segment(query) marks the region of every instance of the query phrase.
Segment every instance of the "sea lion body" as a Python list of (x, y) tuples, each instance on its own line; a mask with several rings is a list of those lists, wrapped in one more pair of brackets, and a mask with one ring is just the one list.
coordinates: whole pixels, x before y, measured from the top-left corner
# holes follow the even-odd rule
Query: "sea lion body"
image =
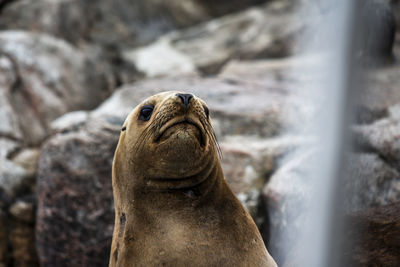
[(151, 97), (134, 109), (125, 121), (113, 162), (113, 186), (115, 209), (115, 223), (110, 258), (110, 266), (269, 266), (277, 266), (267, 251), (257, 227), (248, 213), (231, 191), (224, 177), (220, 164), (215, 140), (208, 116), (208, 109), (202, 100), (192, 95), (176, 92), (166, 92)]

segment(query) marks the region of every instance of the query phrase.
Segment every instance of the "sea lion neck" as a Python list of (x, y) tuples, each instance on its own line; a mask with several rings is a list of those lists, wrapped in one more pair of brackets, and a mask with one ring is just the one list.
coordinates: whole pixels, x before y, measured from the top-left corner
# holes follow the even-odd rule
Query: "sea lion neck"
[(133, 205), (130, 207), (131, 211), (141, 215), (147, 218), (153, 217), (154, 211), (158, 211), (156, 216), (151, 220), (156, 220), (156, 217), (168, 216), (172, 213), (179, 211), (183, 208), (189, 212), (194, 219), (198, 214), (197, 208), (207, 201), (218, 199), (218, 194), (215, 193), (221, 189), (219, 188), (225, 181), (221, 178), (222, 170), (219, 164), (215, 164), (205, 172), (198, 175), (206, 175), (203, 177), (198, 179), (199, 183), (193, 183), (189, 186), (183, 187), (182, 181), (177, 181), (160, 183), (140, 189), (136, 187), (131, 197)]
[(196, 195), (201, 195), (208, 191), (208, 187), (212, 185), (216, 178), (216, 172), (221, 169), (219, 161), (214, 159), (213, 157), (207, 157), (201, 169), (197, 172), (188, 176), (184, 175), (180, 177), (170, 177), (166, 176), (160, 177), (145, 177), (141, 179), (143, 182), (141, 186), (137, 185), (139, 189), (145, 192), (163, 192), (165, 193), (188, 192), (189, 196), (192, 192)]

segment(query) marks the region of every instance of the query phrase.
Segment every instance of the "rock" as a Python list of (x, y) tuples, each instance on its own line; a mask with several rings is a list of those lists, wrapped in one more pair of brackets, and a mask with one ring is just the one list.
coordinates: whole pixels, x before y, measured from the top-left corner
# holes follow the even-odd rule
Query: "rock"
[(400, 133), (400, 120), (395, 118), (387, 117), (369, 125), (354, 126), (353, 129), (355, 137), (356, 142), (359, 150), (366, 151), (371, 151), (376, 153), (386, 160), (390, 164), (391, 164), (395, 167), (399, 167), (398, 163), (400, 158), (400, 141), (398, 137)]
[(8, 90), (13, 88), (13, 86), (17, 84), (17, 74), (14, 68), (13, 63), (10, 58), (9, 58), (1, 54), (0, 59), (0, 136), (10, 138), (14, 140), (21, 139), (22, 137), (21, 130), (19, 126), (18, 117), (14, 110), (14, 109), (8, 98), (9, 94)]
[(358, 116), (357, 121), (361, 124), (370, 124), (377, 120), (384, 118), (388, 116), (388, 109), (400, 102), (400, 93), (398, 89), (398, 85), (397, 76), (400, 70), (398, 64), (390, 66), (383, 67), (371, 70), (366, 70), (363, 78), (362, 85), (359, 91), (359, 95), (360, 99)]
[(8, 231), (7, 218), (6, 213), (2, 210), (0, 210), (0, 266), (6, 266), (9, 261), (8, 246)]
[(76, 112), (71, 112), (64, 115), (58, 118), (51, 123), (51, 129), (53, 133), (69, 131), (74, 130), (76, 130), (85, 123), (88, 118), (88, 112), (86, 111), (74, 111)]
[[(157, 75), (167, 75), (176, 74), (176, 71), (183, 72), (191, 71), (193, 65), (198, 70), (206, 74), (216, 74), (225, 63), (232, 59), (240, 59), (271, 58), (284, 57), (292, 54), (293, 46), (293, 39), (300, 34), (307, 24), (307, 19), (296, 17), (296, 8), (294, 8), (293, 1), (272, 1), (262, 6), (253, 8), (217, 19), (179, 31), (173, 32), (161, 37), (156, 44), (138, 49), (127, 49), (123, 54), (126, 61), (134, 63), (143, 72), (150, 76), (154, 76), (154, 67), (158, 70)], [(170, 66), (170, 58), (174, 54), (173, 65), (183, 61), (187, 67), (181, 69), (167, 68), (159, 69), (159, 65)], [(152, 53), (152, 57), (144, 57), (144, 55)]]
[(28, 176), (35, 176), (37, 167), (38, 155), (39, 152), (37, 148), (29, 148), (21, 150), (12, 157), (12, 161), (17, 164), (24, 168)]
[[(243, 60), (232, 60), (224, 66), (218, 75), (219, 77), (233, 81), (238, 80), (259, 84), (264, 84), (274, 88), (280, 88), (280, 90), (284, 90), (288, 93), (296, 93), (300, 82), (310, 82), (318, 78), (307, 73), (312, 71), (316, 64), (319, 64), (323, 58), (317, 55), (302, 55), (276, 59)], [(298, 69), (302, 67), (302, 72), (298, 71), (291, 71), (294, 69)]]
[(255, 220), (257, 225), (261, 228), (264, 222), (264, 211), (262, 206), (261, 193), (262, 189), (277, 166), (279, 160), (290, 151), (302, 144), (307, 142), (306, 138), (288, 136), (266, 139), (237, 136), (229, 136), (220, 145), (222, 153), (221, 163), (224, 174), (232, 190), (247, 209)]
[(38, 149), (22, 149), (20, 143), (9, 139), (0, 137), (0, 187), (9, 197), (14, 198), (27, 189), (32, 191), (35, 182), (36, 167), (38, 155)]
[(8, 266), (10, 260), (9, 245), (8, 232), (9, 234), (9, 225), (8, 220), (9, 218), (7, 209), (9, 205), (11, 200), (8, 194), (1, 188), (0, 189), (0, 266)]
[(7, 138), (1, 138), (0, 136), (0, 158), (7, 158), (15, 151), (19, 148), (19, 143), (15, 141), (11, 140)]
[(113, 211), (111, 180), (111, 166), (114, 152), (119, 136), (121, 121), (116, 125), (109, 123), (104, 115), (104, 120), (97, 119), (89, 121), (81, 130), (57, 134), (43, 145), (39, 162), (37, 189), (38, 206), (36, 228), (36, 242), (41, 266), (108, 266), (110, 244), (112, 236), (114, 216)]
[(34, 231), (35, 215), (35, 210), (32, 198), (28, 200), (17, 200), (9, 209), (9, 213), (13, 216), (9, 220), (10, 229), (9, 230), (9, 242), (12, 250), (13, 266), (22, 266), (20, 267), (29, 266), (38, 266), (38, 260), (35, 247), (35, 235)]
[(345, 266), (400, 266), (400, 260), (399, 250), (400, 244), (400, 202), (365, 210), (361, 212), (353, 213), (349, 214), (347, 219), (349, 226), (343, 241), (345, 243), (352, 239), (352, 243), (347, 245), (347, 250), (343, 251), (346, 264)]
[(10, 214), (12, 215), (19, 221), (27, 223), (34, 223), (34, 208), (33, 204), (28, 202), (22, 201), (16, 201), (10, 208)]
[(0, 123), (0, 133), (8, 137), (22, 140), (25, 145), (38, 145), (48, 133), (51, 121), (66, 112), (78, 109), (92, 109), (111, 93), (114, 87), (113, 82), (113, 77), (109, 75), (106, 66), (94, 61), (65, 42), (46, 35), (41, 35), (18, 31), (5, 31), (0, 33), (0, 51), (3, 55), (0, 60), (0, 68), (6, 70), (6, 74), (2, 73), (3, 78), (0, 77), (0, 88), (1, 100), (0, 117), (8, 118)]
[(3, 11), (0, 21), (0, 29), (22, 29), (47, 33), (64, 39), (74, 44), (95, 43), (102, 46), (113, 45), (128, 47), (142, 45), (148, 43), (161, 34), (173, 29), (188, 26), (208, 19), (213, 16), (217, 16), (265, 1), (266, 0), (250, 0), (229, 2), (225, 0), (213, 2), (202, 0), (188, 0), (183, 2), (179, 0), (162, 1), (158, 0), (121, 0), (113, 2), (103, 0), (94, 2), (89, 1), (69, 0), (54, 1), (50, 0), (31, 1), (27, 0), (21, 0), (7, 6)]
[(133, 62), (141, 72), (145, 73), (147, 77), (153, 77), (166, 75), (172, 72), (175, 74), (185, 74), (196, 73), (196, 68), (194, 64), (188, 56), (173, 48), (169, 40), (161, 38), (157, 41), (145, 47), (136, 49), (137, 50), (126, 52), (123, 56), (129, 60), (129, 62)]
[(19, 188), (23, 185), (27, 178), (29, 180), (29, 173), (26, 172), (25, 169), (14, 163), (13, 162), (3, 158), (0, 158), (0, 187), (11, 197), (15, 197)]
[(359, 56), (364, 57), (373, 61), (380, 60), (389, 60), (393, 55), (393, 48), (395, 39), (396, 23), (394, 13), (388, 1), (384, 0), (362, 0), (358, 2), (357, 10), (359, 13), (358, 19), (359, 26), (356, 41)]
[(12, 251), (13, 262), (14, 266), (23, 267), (38, 266), (38, 261), (35, 248), (35, 239), (34, 230), (33, 226), (22, 222), (17, 221), (13, 225), (9, 235)]
[[(65, 40), (82, 49), (100, 60), (109, 62), (112, 67), (111, 71), (116, 78), (118, 84), (133, 82), (142, 77), (133, 64), (122, 57), (124, 50), (148, 44), (161, 35), (172, 30), (193, 25), (211, 18), (231, 12), (238, 11), (255, 4), (259, 4), (267, 0), (260, 0), (231, 1), (223, 0), (212, 2), (205, 0), (188, 0), (184, 1), (178, 0), (163, 1), (157, 0), (120, 0), (112, 2), (106, 0), (92, 1), (66, 0), (55, 1), (51, 0), (20, 0), (5, 7), (0, 18), (0, 30), (23, 30), (49, 34)], [(172, 58), (174, 62), (173, 66), (179, 66), (174, 73), (181, 69), (182, 60), (176, 60), (175, 55), (180, 54), (165, 46), (156, 46), (157, 56), (152, 58), (159, 62), (163, 59), (162, 64), (152, 64), (151, 73), (160, 73), (160, 70), (171, 70), (168, 60)], [(140, 60), (141, 67), (150, 65), (151, 59)], [(183, 64), (185, 70), (192, 64)], [(150, 54), (145, 52), (140, 58)], [(163, 52), (162, 58), (158, 55)]]
[(362, 211), (370, 208), (383, 206), (400, 200), (400, 175), (397, 170), (393, 168), (382, 160), (377, 154), (371, 153), (358, 153), (350, 155), (347, 161), (348, 167), (348, 177), (346, 180), (346, 191), (345, 198), (346, 208), (348, 212)]

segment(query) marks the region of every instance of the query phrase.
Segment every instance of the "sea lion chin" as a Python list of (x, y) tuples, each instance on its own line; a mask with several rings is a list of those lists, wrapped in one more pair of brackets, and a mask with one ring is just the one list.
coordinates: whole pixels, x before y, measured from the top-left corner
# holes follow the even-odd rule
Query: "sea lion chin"
[(114, 156), (112, 177), (115, 211), (115, 222), (110, 260), (110, 266), (229, 266), (277, 266), (267, 251), (259, 232), (250, 216), (231, 191), (223, 175), (219, 160), (219, 150), (211, 124), (208, 108), (205, 102), (191, 94), (172, 91), (158, 94), (147, 99), (137, 106), (129, 115), (123, 125), (118, 145)]
[(203, 131), (202, 126), (199, 125), (189, 120), (185, 119), (176, 120), (168, 125), (169, 126), (164, 126), (165, 130), (161, 131), (159, 135), (155, 138), (156, 142), (161, 142), (168, 141), (180, 143), (190, 142), (193, 141), (193, 138), (199, 142), (203, 147), (205, 144), (205, 137)]

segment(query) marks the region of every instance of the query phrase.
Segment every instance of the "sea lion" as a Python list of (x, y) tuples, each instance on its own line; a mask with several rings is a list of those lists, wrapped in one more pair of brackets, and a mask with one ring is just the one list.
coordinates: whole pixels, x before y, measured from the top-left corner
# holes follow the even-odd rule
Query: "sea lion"
[(208, 108), (201, 99), (191, 94), (176, 92), (164, 92), (148, 98), (131, 112), (124, 123), (113, 161), (112, 179), (115, 209), (115, 221), (109, 266), (277, 266), (267, 251), (260, 234), (253, 220), (232, 192), (224, 177), (219, 160), (217, 144), (210, 121)]

